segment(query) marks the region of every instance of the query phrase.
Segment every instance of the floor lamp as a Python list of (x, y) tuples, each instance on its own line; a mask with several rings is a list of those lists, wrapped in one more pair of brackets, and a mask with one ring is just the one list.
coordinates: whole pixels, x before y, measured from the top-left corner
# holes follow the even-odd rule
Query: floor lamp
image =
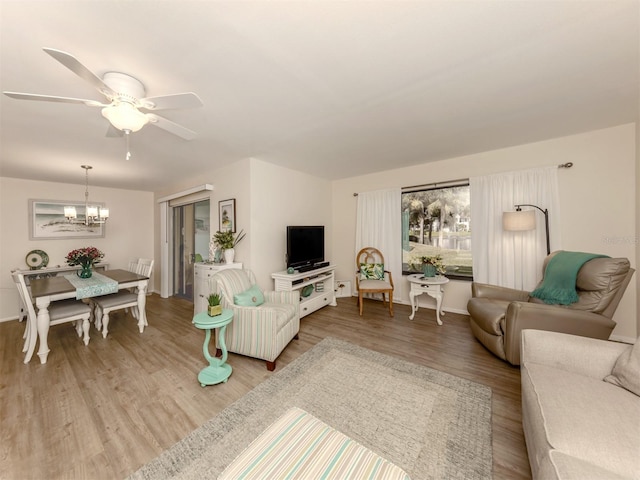
[(522, 211), (521, 207), (526, 206), (533, 207), (539, 210), (544, 214), (545, 220), (546, 243), (547, 255), (551, 254), (550, 253), (549, 225), (548, 214), (548, 210), (531, 204), (520, 204), (515, 206), (517, 211), (513, 212), (503, 212), (503, 229), (507, 231), (521, 231), (534, 230), (536, 226), (534, 210)]

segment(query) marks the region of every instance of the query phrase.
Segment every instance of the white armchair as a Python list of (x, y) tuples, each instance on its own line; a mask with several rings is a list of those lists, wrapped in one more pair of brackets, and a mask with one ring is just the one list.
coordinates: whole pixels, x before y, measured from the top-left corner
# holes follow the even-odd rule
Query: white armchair
[[(275, 291), (260, 291), (253, 274), (250, 270), (228, 269), (219, 272), (209, 280), (210, 291), (221, 293), (223, 308), (233, 309), (233, 319), (226, 330), (225, 340), (227, 351), (265, 360), (269, 371), (274, 371), (276, 364), (276, 359), (293, 338), (298, 338), (300, 323), (299, 292)], [(264, 302), (260, 303), (261, 297), (264, 297)]]

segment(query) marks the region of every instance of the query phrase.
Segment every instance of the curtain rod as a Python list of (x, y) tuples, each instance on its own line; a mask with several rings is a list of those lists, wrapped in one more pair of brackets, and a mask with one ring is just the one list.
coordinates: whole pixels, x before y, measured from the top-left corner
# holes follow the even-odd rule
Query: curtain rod
[[(468, 184), (469, 178), (462, 178), (464, 179), (459, 179), (448, 181), (436, 183), (418, 185), (403, 187), (402, 190), (406, 190), (418, 188), (433, 187), (440, 186), (448, 184), (454, 184), (462, 182), (467, 182)], [(573, 162), (567, 162), (556, 166), (559, 168), (570, 168), (573, 166)], [(353, 194), (354, 198), (358, 196), (358, 192), (354, 192)]]

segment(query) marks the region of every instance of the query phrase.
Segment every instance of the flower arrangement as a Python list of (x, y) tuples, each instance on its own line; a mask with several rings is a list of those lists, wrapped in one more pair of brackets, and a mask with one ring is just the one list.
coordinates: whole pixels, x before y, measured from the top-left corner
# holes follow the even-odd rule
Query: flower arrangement
[(72, 266), (79, 265), (84, 266), (88, 266), (97, 263), (99, 263), (102, 258), (104, 258), (104, 253), (94, 247), (83, 247), (85, 248), (76, 249), (69, 252), (65, 258), (68, 265)]
[(423, 265), (428, 264), (434, 266), (438, 274), (444, 274), (446, 270), (444, 265), (443, 260), (441, 255), (437, 255), (433, 256), (425, 256), (419, 257)]
[(234, 248), (246, 235), (242, 229), (235, 237), (232, 231), (228, 230), (223, 232), (219, 231), (216, 232), (213, 237), (214, 243), (219, 247), (225, 250)]

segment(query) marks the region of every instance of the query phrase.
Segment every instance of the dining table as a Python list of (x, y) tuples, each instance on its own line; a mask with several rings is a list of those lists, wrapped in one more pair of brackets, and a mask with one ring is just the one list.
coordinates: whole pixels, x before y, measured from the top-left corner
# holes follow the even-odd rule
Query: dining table
[[(39, 340), (38, 355), (42, 364), (46, 363), (49, 351), (47, 338), (50, 324), (48, 308), (52, 301), (76, 298), (89, 298), (100, 295), (99, 289), (94, 292), (88, 291), (79, 296), (80, 288), (75, 286), (64, 276), (40, 278), (31, 280), (31, 294), (37, 308), (37, 315), (33, 326), (34, 319), (27, 318), (32, 324), (27, 328), (28, 336), (28, 344), (25, 356), (24, 363), (28, 363), (31, 359), (35, 350), (36, 340)], [(146, 295), (149, 277), (121, 269), (111, 269), (99, 273), (108, 279), (117, 283), (117, 290), (132, 288), (137, 288), (138, 299), (138, 327), (141, 334), (147, 322), (145, 310), (146, 302)]]

